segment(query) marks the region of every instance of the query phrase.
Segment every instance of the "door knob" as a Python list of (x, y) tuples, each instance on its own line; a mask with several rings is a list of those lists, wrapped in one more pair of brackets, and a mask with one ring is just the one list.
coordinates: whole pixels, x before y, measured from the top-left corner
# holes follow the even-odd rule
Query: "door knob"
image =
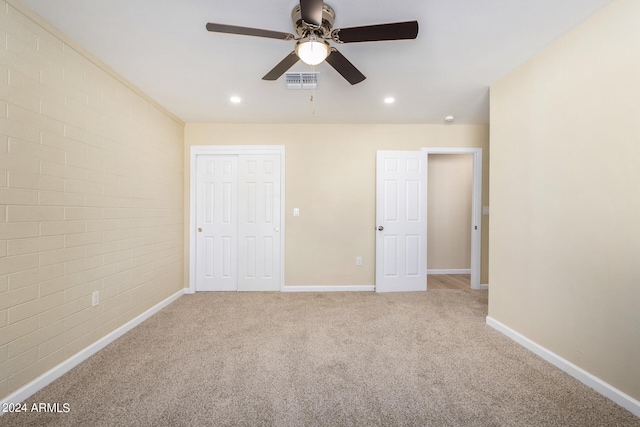
[(274, 232), (279, 232), (279, 228), (277, 227), (275, 227), (274, 230)]
[(383, 226), (379, 226), (378, 229), (379, 231), (383, 231), (384, 229), (384, 227)]
[(198, 232), (202, 232), (202, 228), (198, 228), (198, 230), (197, 228)]

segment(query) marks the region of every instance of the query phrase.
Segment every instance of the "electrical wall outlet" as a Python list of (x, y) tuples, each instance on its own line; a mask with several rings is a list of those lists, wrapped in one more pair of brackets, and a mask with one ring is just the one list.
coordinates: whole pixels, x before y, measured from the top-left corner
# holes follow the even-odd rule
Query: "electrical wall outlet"
[(362, 257), (358, 256), (357, 258), (356, 256), (356, 265), (358, 266), (362, 266)]
[(99, 303), (99, 291), (94, 291), (92, 294), (92, 306), (97, 306)]

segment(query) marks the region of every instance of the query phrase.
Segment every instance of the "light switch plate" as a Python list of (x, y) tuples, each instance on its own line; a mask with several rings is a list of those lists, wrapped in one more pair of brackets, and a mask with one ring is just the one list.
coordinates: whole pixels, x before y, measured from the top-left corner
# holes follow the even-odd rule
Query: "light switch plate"
[(298, 217), (300, 216), (300, 212), (299, 208), (294, 208), (293, 211), (293, 215), (294, 217)]

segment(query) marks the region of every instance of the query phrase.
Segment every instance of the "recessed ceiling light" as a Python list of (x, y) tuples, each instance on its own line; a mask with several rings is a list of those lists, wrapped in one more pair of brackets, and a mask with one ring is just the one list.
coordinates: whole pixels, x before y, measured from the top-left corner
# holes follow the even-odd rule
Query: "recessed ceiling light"
[(235, 103), (236, 103), (236, 104), (241, 102), (241, 98), (238, 96), (233, 96), (231, 97), (230, 98), (230, 102)]
[(395, 102), (395, 98), (391, 97), (386, 97), (384, 100), (385, 103), (387, 104), (391, 104)]
[(455, 119), (456, 118), (452, 115), (448, 115), (450, 116), (446, 116), (444, 120), (449, 123), (454, 121)]

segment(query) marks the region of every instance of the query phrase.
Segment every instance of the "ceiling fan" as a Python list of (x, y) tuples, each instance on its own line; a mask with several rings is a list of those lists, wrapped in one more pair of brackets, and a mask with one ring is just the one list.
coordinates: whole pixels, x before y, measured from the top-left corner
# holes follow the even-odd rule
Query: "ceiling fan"
[(366, 77), (334, 47), (330, 46), (328, 42), (330, 40), (337, 44), (348, 43), (416, 39), (418, 32), (418, 21), (399, 22), (355, 27), (336, 29), (332, 29), (335, 18), (335, 11), (321, 0), (300, 0), (300, 4), (295, 6), (292, 12), (292, 20), (297, 37), (290, 33), (215, 23), (207, 23), (206, 30), (213, 32), (253, 36), (277, 39), (287, 41), (296, 40), (296, 48), (262, 78), (265, 80), (275, 81), (290, 68), (300, 60), (310, 65), (317, 65), (325, 60), (352, 85), (362, 82)]

